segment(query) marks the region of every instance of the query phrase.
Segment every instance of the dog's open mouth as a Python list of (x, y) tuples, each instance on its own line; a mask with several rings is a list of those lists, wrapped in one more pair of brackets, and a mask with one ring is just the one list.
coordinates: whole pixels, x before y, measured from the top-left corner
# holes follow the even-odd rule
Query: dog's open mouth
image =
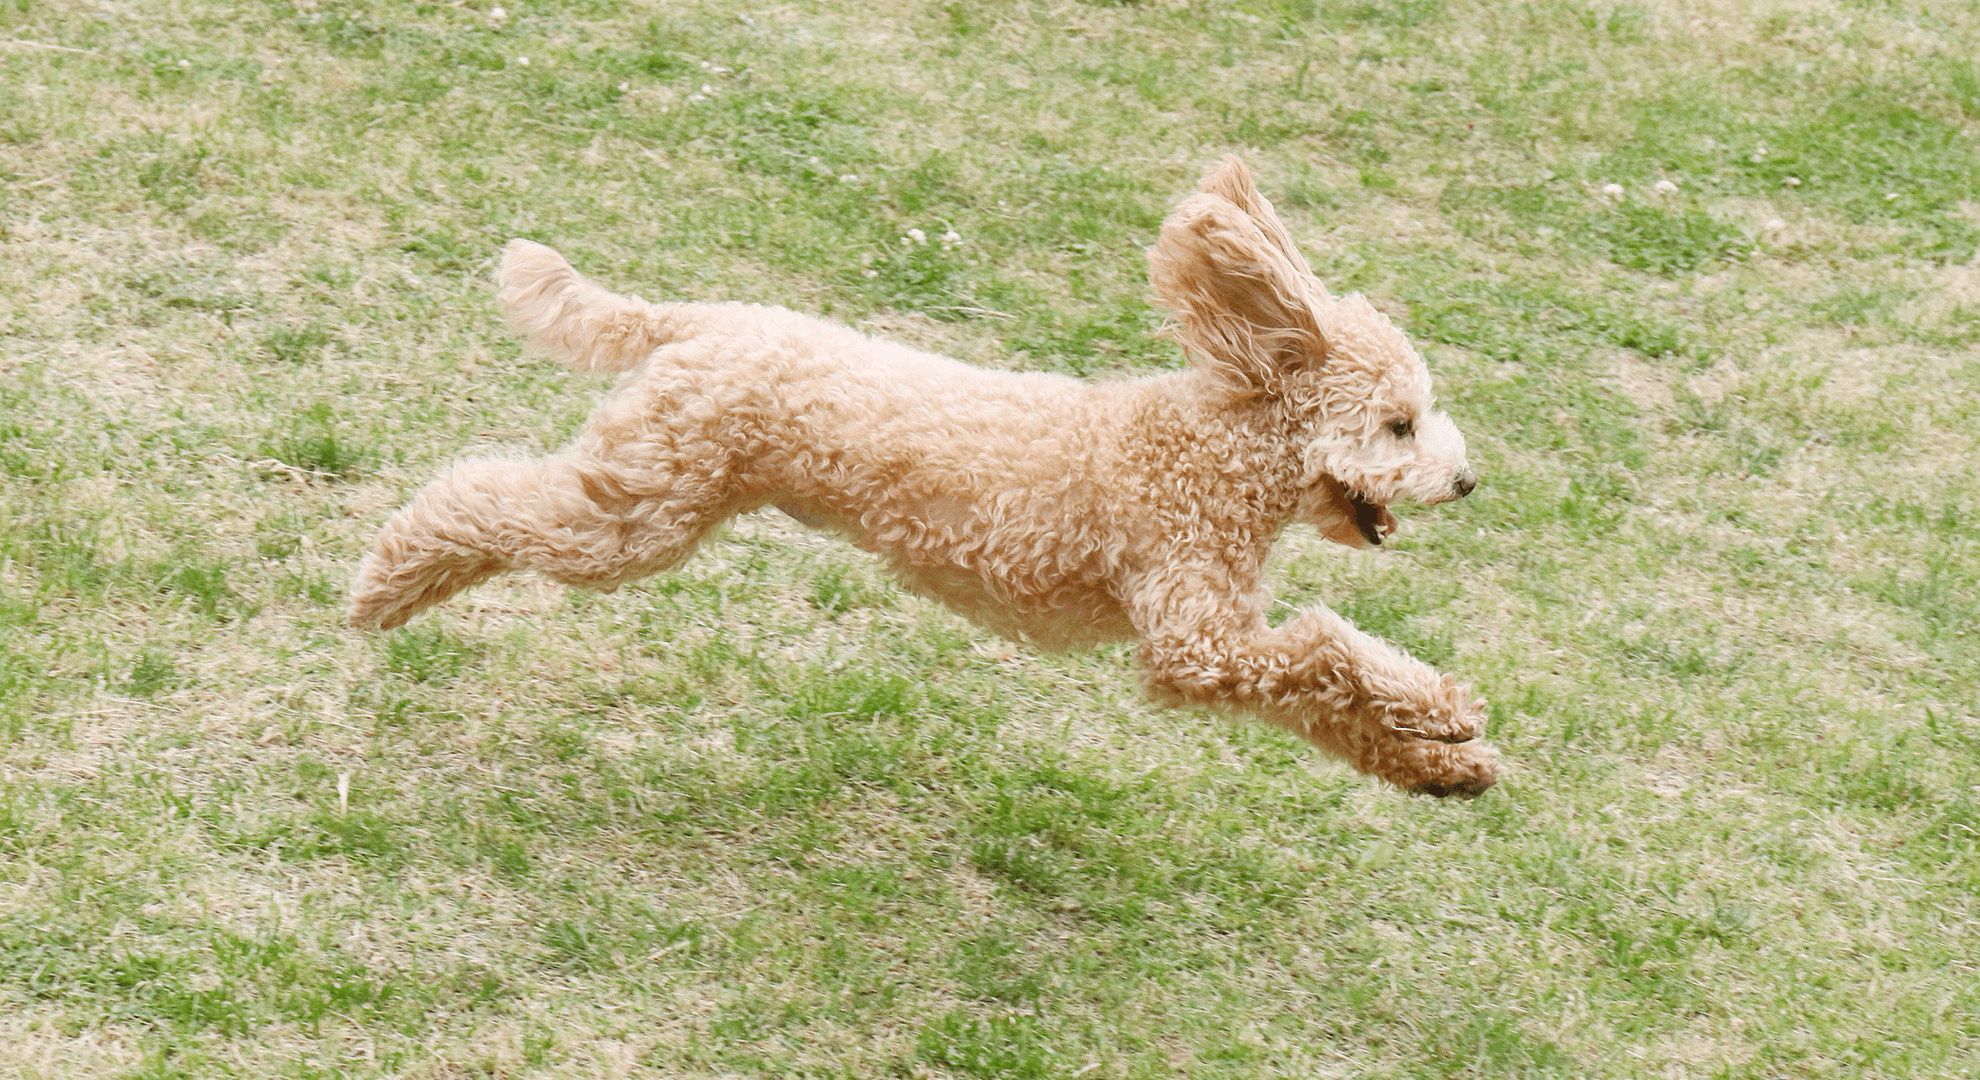
[(1393, 534), (1399, 528), (1399, 521), (1385, 506), (1367, 501), (1349, 491), (1346, 496), (1352, 508), (1354, 525), (1362, 537), (1373, 545), (1380, 546), (1386, 537)]
[(1401, 524), (1385, 505), (1371, 501), (1351, 491), (1346, 484), (1331, 475), (1320, 473), (1302, 501), (1299, 513), (1302, 519), (1315, 526), (1326, 539), (1353, 548), (1382, 545), (1385, 539), (1397, 531)]

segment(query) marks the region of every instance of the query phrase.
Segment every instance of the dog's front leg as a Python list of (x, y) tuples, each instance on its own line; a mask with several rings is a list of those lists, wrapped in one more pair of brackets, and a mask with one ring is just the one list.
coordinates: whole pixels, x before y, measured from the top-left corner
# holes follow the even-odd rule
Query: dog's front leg
[(1256, 603), (1229, 604), (1235, 592), (1212, 586), (1229, 575), (1212, 572), (1169, 574), (1145, 584), (1132, 607), (1143, 641), (1139, 654), (1147, 684), (1158, 699), (1247, 714), (1282, 726), (1366, 772), (1408, 790), (1437, 795), (1481, 793), (1496, 781), (1495, 751), (1477, 739), (1483, 734), (1483, 705), (1452, 678), (1366, 634), (1325, 608), (1311, 608), (1279, 628), (1268, 627)]

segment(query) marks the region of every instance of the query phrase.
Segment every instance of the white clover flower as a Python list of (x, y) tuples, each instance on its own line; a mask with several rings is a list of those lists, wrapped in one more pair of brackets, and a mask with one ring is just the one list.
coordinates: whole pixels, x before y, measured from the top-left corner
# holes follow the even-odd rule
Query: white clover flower
[(1784, 179), (1784, 185), (1791, 187), (1797, 187), (1801, 185), (1802, 181), (1798, 177), (1790, 176)]
[(1618, 183), (1611, 182), (1602, 186), (1601, 193), (1606, 197), (1612, 199), (1621, 199), (1625, 193), (1624, 187)]
[(506, 18), (508, 14), (504, 7), (496, 6), (489, 11), (489, 18), (494, 21), (500, 22)]
[(714, 88), (709, 84), (704, 83), (700, 87), (698, 93), (706, 97), (710, 97), (714, 96), (716, 92)]
[(914, 245), (925, 245), (927, 242), (927, 237), (924, 231), (918, 228), (910, 228), (903, 240)]
[(631, 91), (629, 82), (622, 82), (617, 85), (617, 90), (622, 93)]
[(1667, 179), (1658, 181), (1652, 188), (1653, 192), (1659, 195), (1670, 195), (1678, 190), (1677, 184)]
[(870, 268), (862, 271), (862, 275), (864, 278), (871, 279), (878, 277), (878, 271)]
[(1884, 199), (1888, 202), (1896, 200), (1900, 198), (1900, 194), (1896, 192), (1885, 193)]
[(848, 174), (840, 174), (838, 178), (841, 183), (852, 183), (856, 182), (861, 178), (856, 174), (846, 173)]
[(526, 67), (532, 64), (528, 56), (519, 56), (514, 60), (517, 65)]
[(1786, 228), (1786, 223), (1781, 218), (1770, 218), (1764, 223), (1763, 228), (1770, 232), (1776, 232)]
[(962, 240), (961, 236), (951, 228), (941, 236), (941, 242), (946, 246), (959, 245)]

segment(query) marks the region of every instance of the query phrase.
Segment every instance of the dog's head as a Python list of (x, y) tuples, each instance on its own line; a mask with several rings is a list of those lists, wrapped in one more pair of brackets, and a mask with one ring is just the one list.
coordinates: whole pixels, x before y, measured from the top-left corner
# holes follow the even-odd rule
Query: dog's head
[(1442, 502), (1468, 495), (1477, 482), (1467, 463), (1464, 437), (1448, 417), (1434, 407), (1430, 377), (1421, 357), (1388, 319), (1359, 295), (1335, 299), (1312, 272), (1241, 160), (1227, 156), (1204, 180), (1201, 193), (1187, 200), (1168, 218), (1150, 255), (1151, 280), (1159, 298), (1176, 313), (1170, 332), (1197, 363), (1226, 383), (1236, 397), (1268, 398), (1285, 407), (1303, 442), (1300, 515), (1330, 539), (1356, 548), (1381, 543), (1398, 525), (1386, 506), (1395, 501)]

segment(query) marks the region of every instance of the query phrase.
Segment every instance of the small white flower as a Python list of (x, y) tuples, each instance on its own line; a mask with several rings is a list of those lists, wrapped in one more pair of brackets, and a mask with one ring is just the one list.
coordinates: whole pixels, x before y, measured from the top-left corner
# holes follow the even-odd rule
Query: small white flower
[(1667, 195), (1675, 192), (1679, 189), (1674, 182), (1667, 179), (1658, 181), (1652, 188), (1653, 192), (1659, 195)]
[(846, 174), (840, 174), (838, 178), (841, 183), (853, 183), (859, 180), (859, 175), (848, 173)]
[(957, 245), (961, 243), (962, 237), (955, 231), (951, 229), (943, 234), (940, 239), (944, 245)]
[(1601, 189), (1601, 193), (1606, 197), (1612, 199), (1621, 199), (1625, 193), (1625, 189), (1621, 184), (1612, 182), (1604, 185)]
[(515, 61), (517, 65), (526, 67), (530, 65), (531, 61), (527, 56), (518, 56)]
[(687, 103), (696, 104), (706, 101), (708, 99), (703, 94), (695, 93), (689, 95), (685, 100)]
[(1801, 181), (1798, 177), (1790, 176), (1784, 179), (1784, 185), (1791, 187), (1797, 187), (1801, 185)]
[(489, 12), (489, 18), (494, 21), (500, 21), (505, 20), (508, 14), (504, 8), (500, 6), (495, 6)]
[(629, 82), (622, 82), (617, 85), (617, 90), (622, 93), (629, 92), (630, 88)]
[(711, 62), (703, 60), (699, 64), (700, 68), (704, 70), (709, 70), (712, 66)]
[(1885, 202), (1894, 201), (1900, 198), (1900, 194), (1895, 192), (1891, 192), (1884, 195)]
[(1764, 229), (1770, 232), (1780, 231), (1786, 227), (1786, 223), (1781, 218), (1770, 218), (1764, 224)]
[(716, 92), (711, 85), (704, 83), (699, 89), (699, 93), (704, 96), (713, 96)]
[(927, 242), (927, 237), (924, 231), (918, 228), (910, 228), (903, 239), (915, 245), (925, 245)]
[(192, 65), (190, 59), (181, 59), (177, 65), (182, 69), (189, 69)]
[(862, 271), (862, 276), (869, 279), (876, 278), (878, 275), (878, 271), (873, 269), (866, 269)]

